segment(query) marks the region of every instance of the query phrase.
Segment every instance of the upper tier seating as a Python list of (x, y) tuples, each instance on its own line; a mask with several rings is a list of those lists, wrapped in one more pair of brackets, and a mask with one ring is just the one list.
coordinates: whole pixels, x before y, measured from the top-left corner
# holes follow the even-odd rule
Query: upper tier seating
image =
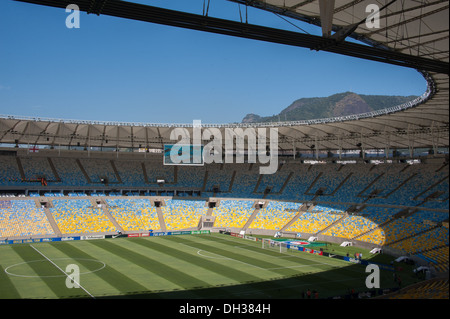
[[(0, 155), (0, 186), (40, 186), (40, 183), (32, 180), (40, 176), (46, 177), (49, 182), (49, 187), (105, 187), (101, 180), (109, 187), (125, 188), (130, 187), (152, 188), (150, 192), (157, 192), (159, 187), (157, 180), (164, 180), (164, 186), (176, 189), (180, 192), (203, 190), (203, 194), (213, 196), (213, 186), (219, 186), (219, 192), (214, 196), (234, 198), (260, 198), (264, 196), (268, 199), (294, 201), (320, 200), (337, 203), (363, 203), (383, 205), (400, 205), (449, 210), (448, 167), (435, 164), (421, 164), (411, 165), (403, 163), (372, 165), (363, 163), (342, 165), (336, 164), (320, 164), (314, 165), (292, 162), (284, 163), (274, 175), (259, 175), (259, 164), (214, 164), (202, 166), (168, 166), (154, 160), (102, 159), (98, 158), (48, 157), (37, 155), (19, 157)], [(264, 191), (269, 187), (271, 191), (265, 196)]]

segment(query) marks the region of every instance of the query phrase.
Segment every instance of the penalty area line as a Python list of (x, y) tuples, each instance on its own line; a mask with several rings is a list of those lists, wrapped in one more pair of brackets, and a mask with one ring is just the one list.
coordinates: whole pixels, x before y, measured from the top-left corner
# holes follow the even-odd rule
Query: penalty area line
[[(239, 263), (245, 264), (249, 266), (257, 268), (263, 270), (268, 270), (265, 268), (263, 268), (256, 265), (252, 264), (233, 258), (222, 255), (212, 252), (205, 250), (199, 248), (188, 244), (182, 243), (179, 244), (190, 247), (196, 249), (198, 249), (197, 254), (200, 256), (207, 258), (211, 258), (227, 260), (233, 261)], [(199, 253), (201, 251), (211, 253), (221, 257), (212, 257), (203, 255)]]
[(46, 256), (36, 248), (30, 244), (29, 246), (32, 248), (48, 261), (65, 275), (69, 278), (74, 281), (75, 285), (76, 284), (92, 298), (95, 299), (95, 297), (88, 291), (78, 282), (74, 279), (72, 278), (62, 269)]

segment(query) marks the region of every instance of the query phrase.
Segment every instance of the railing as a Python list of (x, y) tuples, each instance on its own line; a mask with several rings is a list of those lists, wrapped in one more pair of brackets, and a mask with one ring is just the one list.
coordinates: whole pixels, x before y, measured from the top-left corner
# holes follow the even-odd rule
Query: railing
[[(430, 99), (436, 92), (435, 82), (430, 75), (426, 72), (419, 71), (427, 82), (427, 90), (420, 96), (411, 101), (399, 105), (376, 111), (358, 114), (337, 117), (296, 121), (251, 123), (241, 123), (215, 124), (201, 123), (202, 127), (226, 128), (237, 127), (271, 127), (294, 126), (304, 126), (308, 125), (332, 123), (372, 118), (379, 116), (393, 113), (415, 107), (424, 103)], [(56, 119), (48, 118), (5, 115), (0, 115), (0, 118), (5, 119), (37, 121), (71, 124), (104, 125), (117, 126), (150, 127), (184, 127), (186, 128), (193, 127), (193, 123), (152, 123), (130, 122), (97, 121)]]

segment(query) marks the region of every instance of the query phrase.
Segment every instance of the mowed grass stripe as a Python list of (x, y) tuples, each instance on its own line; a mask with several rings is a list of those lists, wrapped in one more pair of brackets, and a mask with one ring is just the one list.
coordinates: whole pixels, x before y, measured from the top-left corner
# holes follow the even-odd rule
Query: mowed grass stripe
[[(205, 282), (210, 286), (224, 286), (232, 284), (239, 284), (240, 280), (235, 280), (219, 272), (213, 267), (206, 268), (202, 266), (201, 262), (197, 263), (191, 259), (199, 257), (196, 252), (194, 253), (189, 247), (180, 245), (176, 243), (164, 241), (160, 238), (142, 239), (134, 238), (130, 240), (114, 240), (117, 244), (138, 252), (143, 255), (148, 256), (180, 271), (188, 273), (192, 277), (198, 278)], [(143, 245), (142, 241), (146, 241), (159, 243), (157, 246)], [(220, 264), (216, 264), (217, 268), (226, 271)], [(177, 247), (182, 249), (180, 250), (174, 249)], [(245, 276), (240, 277), (245, 279)], [(137, 243), (141, 241), (141, 244)]]
[[(249, 254), (254, 255), (262, 254), (267, 260), (271, 260), (275, 263), (281, 263), (287, 267), (291, 266), (300, 265), (304, 266), (309, 265), (316, 267), (319, 266), (323, 266), (325, 270), (327, 270), (335, 265), (328, 265), (322, 260), (318, 260), (316, 255), (306, 254), (306, 253), (302, 255), (295, 251), (291, 250), (280, 253), (278, 248), (264, 249), (261, 247), (261, 243), (257, 243), (236, 238), (230, 236), (224, 237), (221, 235), (216, 236), (205, 236), (205, 238), (211, 240), (214, 244), (220, 243), (234, 248), (232, 249), (242, 250)], [(284, 259), (281, 262), (280, 258)], [(335, 266), (339, 268), (339, 265)]]
[[(215, 262), (203, 257), (184, 252), (182, 247), (188, 247), (182, 244), (178, 249), (172, 249), (168, 246), (174, 243), (171, 237), (161, 237), (157, 238), (141, 238), (134, 240), (143, 246), (147, 247), (151, 247), (156, 250), (163, 251), (173, 250), (169, 253), (176, 258), (181, 258), (191, 262), (197, 266), (214, 270), (216, 266), (216, 271), (220, 274), (229, 276), (231, 271), (239, 273), (239, 278), (235, 277), (233, 278), (240, 281), (238, 284), (225, 286), (220, 289), (207, 290), (208, 298), (240, 298), (244, 290), (248, 296), (266, 298), (273, 297), (273, 293), (282, 290), (287, 294), (298, 294), (298, 285), (305, 283), (299, 282), (294, 278), (286, 285), (287, 281), (282, 282), (273, 279), (280, 279), (280, 276), (273, 278), (274, 274), (264, 270), (252, 268), (252, 273), (238, 270), (244, 268), (242, 263), (225, 260), (229, 266), (225, 266), (219, 262)], [(220, 260), (223, 264), (224, 259)], [(262, 276), (257, 277), (258, 273)], [(268, 277), (269, 274), (273, 277)]]
[[(271, 269), (276, 273), (286, 277), (292, 276), (293, 288), (297, 283), (303, 285), (307, 281), (311, 283), (315, 281), (322, 282), (332, 282), (337, 280), (337, 273), (340, 279), (335, 285), (340, 287), (341, 281), (351, 281), (355, 279), (355, 268), (350, 265), (346, 266), (344, 263), (341, 267), (331, 264), (327, 264), (328, 260), (327, 258), (325, 263), (322, 256), (310, 256), (305, 253), (304, 254), (309, 256), (312, 260), (300, 258), (298, 260), (290, 258), (289, 261), (294, 261), (296, 265), (300, 267), (281, 269)], [(234, 242), (234, 240), (223, 237), (225, 235), (220, 235), (216, 236), (193, 236), (192, 238), (198, 238), (205, 239), (201, 242), (212, 246), (211, 250), (218, 245), (223, 246), (229, 246), (229, 249), (236, 250), (236, 244), (242, 244), (244, 240), (236, 238)], [(259, 255), (261, 252), (263, 257), (267, 252), (269, 256), (273, 256), (274, 253), (277, 256), (283, 255), (278, 252), (263, 249), (256, 245), (253, 249), (257, 249)], [(274, 261), (278, 263), (278, 268), (282, 268), (292, 264), (287, 262), (286, 258), (279, 258)], [(241, 249), (240, 253), (247, 251), (250, 256), (251, 252), (245, 249)], [(269, 260), (275, 260), (272, 258), (266, 258)], [(360, 270), (356, 270), (359, 274)], [(311, 263), (317, 260), (314, 264)]]
[[(147, 291), (151, 293), (172, 290), (181, 288), (181, 287), (159, 276), (136, 264), (128, 262), (129, 260), (120, 256), (112, 254), (108, 251), (94, 245), (89, 241), (82, 242), (76, 243), (76, 246), (106, 263), (107, 267), (112, 267), (119, 272), (124, 274), (131, 279), (146, 287)], [(124, 239), (113, 239), (114, 243), (124, 242), (123, 247), (132, 250), (137, 248), (129, 245), (129, 238)], [(138, 249), (140, 249), (138, 245)]]
[[(91, 241), (90, 243), (103, 249), (107, 250), (111, 253), (126, 259), (131, 263), (136, 264), (152, 273), (157, 275), (185, 289), (192, 289), (209, 287), (209, 284), (184, 272), (178, 270), (152, 258), (115, 244), (107, 240), (100, 240), (96, 241)], [(193, 291), (192, 297), (202, 298), (207, 296), (196, 295)]]
[[(365, 283), (365, 278), (367, 275), (364, 267), (356, 264), (351, 264), (347, 262), (339, 260), (311, 254), (292, 251), (292, 256), (298, 255), (300, 257), (288, 260), (297, 262), (301, 265), (311, 265), (310, 267), (294, 268), (292, 269), (300, 274), (300, 272), (304, 272), (306, 276), (300, 277), (304, 280), (326, 283), (327, 287), (340, 287), (348, 285), (348, 284), (354, 287), (355, 282)], [(211, 236), (205, 236), (205, 238), (214, 241), (214, 238), (221, 241), (225, 244), (235, 247), (235, 243), (242, 243), (242, 239), (227, 237), (218, 234)], [(254, 248), (251, 244), (250, 249), (257, 249), (261, 252), (269, 252), (273, 254), (281, 255), (277, 252), (263, 249), (258, 245)], [(282, 257), (279, 261), (283, 261), (283, 265), (287, 265)]]
[(15, 265), (21, 262), (24, 262), (11, 248), (12, 245), (5, 245), (0, 247), (0, 299), (8, 298), (12, 298), (16, 299), (21, 297), (20, 292), (16, 288), (14, 280), (21, 279), (20, 277), (15, 277), (7, 274), (5, 271), (8, 267)]
[[(167, 240), (171, 240), (192, 246), (197, 248), (216, 253), (225, 257), (230, 258), (230, 263), (234, 264), (238, 267), (241, 262), (254, 265), (254, 274), (262, 271), (266, 272), (269, 270), (259, 269), (262, 268), (277, 268), (270, 271), (273, 275), (265, 281), (260, 281), (259, 285), (251, 285), (251, 287), (257, 287), (262, 290), (256, 290), (250, 289), (256, 292), (284, 291), (285, 294), (290, 295), (298, 294), (299, 287), (304, 285), (305, 283), (299, 275), (304, 274), (306, 270), (290, 269), (278, 269), (284, 261), (280, 259), (278, 264), (269, 263), (264, 261), (264, 255), (260, 255), (259, 258), (250, 258), (242, 254), (233, 253), (229, 250), (217, 248), (221, 244), (213, 245), (203, 244), (205, 238), (209, 240), (210, 236), (198, 236), (193, 237), (183, 236), (175, 236), (171, 237), (167, 237)], [(290, 278), (287, 280), (278, 280), (284, 278)], [(312, 272), (312, 268), (310, 268), (308, 272)], [(233, 260), (237, 260), (239, 262), (233, 262)], [(232, 251), (234, 247), (230, 247)], [(249, 288), (248, 285), (245, 289)], [(187, 238), (193, 238), (191, 240)]]
[[(358, 265), (339, 262), (339, 265), (327, 265), (328, 262), (335, 261), (322, 256), (310, 255), (306, 253), (300, 253), (306, 255), (312, 259), (312, 260), (300, 258), (296, 261), (301, 265), (311, 264), (313, 260), (318, 260), (319, 264), (312, 264), (311, 266), (299, 268), (291, 268), (295, 275), (290, 278), (288, 287), (293, 289), (286, 291), (288, 294), (292, 291), (298, 293), (298, 289), (302, 289), (306, 286), (313, 287), (325, 291), (331, 287), (337, 291), (344, 291), (355, 287), (355, 283), (359, 282), (364, 284), (366, 275), (363, 268)], [(243, 244), (242, 239), (228, 239), (222, 235), (204, 236), (192, 236), (192, 238), (206, 239), (201, 241), (206, 244), (209, 240), (213, 250), (217, 243), (223, 242), (225, 245), (229, 245), (231, 249), (236, 249), (236, 244)], [(274, 251), (262, 249), (259, 245), (250, 245), (251, 249), (258, 249), (258, 251), (263, 253), (267, 252), (271, 255), (275, 254), (280, 256), (280, 253)], [(281, 263), (281, 267), (286, 265), (286, 258), (278, 258), (279, 262)], [(270, 288), (264, 285), (266, 290)], [(325, 262), (320, 260), (325, 258)]]
[[(278, 252), (271, 250), (267, 250), (258, 245), (254, 247), (249, 245), (250, 250), (265, 254), (268, 254), (272, 256), (281, 256), (286, 255), (295, 256), (298, 258), (290, 258), (289, 262), (293, 262), (302, 265), (312, 265), (304, 270), (310, 273), (312, 268), (318, 277), (327, 278), (330, 271), (335, 270), (340, 272), (342, 278), (352, 279), (357, 274), (365, 276), (365, 272), (364, 267), (346, 262), (341, 260), (329, 258), (312, 254), (301, 252), (292, 251), (288, 253), (281, 254)], [(242, 243), (242, 239), (225, 237), (221, 235), (205, 236), (205, 239), (214, 242), (219, 241), (225, 245), (235, 248), (236, 244)], [(280, 258), (280, 261), (284, 267), (289, 264), (287, 260)], [(240, 248), (246, 249), (241, 244)]]
[[(311, 254), (292, 251), (281, 253), (277, 251), (267, 249), (263, 249), (260, 245), (252, 245), (251, 242), (244, 241), (241, 239), (235, 239), (224, 237), (221, 237), (225, 235), (220, 235), (216, 236), (204, 236), (206, 243), (210, 240), (212, 247), (218, 243), (225, 245), (236, 251), (241, 250), (242, 253), (246, 252), (249, 256), (261, 254), (265, 256), (266, 260), (276, 263), (281, 267), (289, 267), (296, 272), (304, 270), (306, 272), (310, 273), (312, 269), (317, 273), (331, 271), (329, 270), (345, 267), (348, 263), (338, 260), (324, 258), (324, 257)], [(288, 256), (292, 257), (288, 259), (279, 257), (286, 257)], [(354, 270), (352, 270), (352, 276), (354, 276)], [(301, 266), (301, 268), (294, 267), (297, 266)]]
[[(253, 298), (274, 298), (274, 293), (276, 294), (283, 290), (285, 295), (293, 295), (298, 294), (298, 287), (304, 285), (304, 282), (295, 277), (287, 276), (258, 267), (251, 266), (245, 262), (233, 259), (228, 259), (224, 256), (221, 262), (223, 262), (230, 267), (238, 269), (251, 269), (252, 277), (258, 276), (260, 278), (256, 280), (243, 280), (240, 285), (237, 285), (226, 287), (228, 294), (217, 295), (218, 298), (241, 298), (244, 294), (248, 297)], [(162, 240), (169, 241), (174, 241), (173, 238), (182, 247), (190, 247), (195, 249), (194, 247), (198, 241), (209, 236), (196, 236), (197, 240), (195, 244), (193, 240), (190, 244), (187, 241), (181, 240), (183, 238), (178, 236), (176, 240), (174, 237), (161, 237)], [(208, 253), (219, 254), (215, 249), (216, 246), (209, 247)], [(284, 278), (290, 278), (287, 280), (279, 280)], [(192, 238), (192, 236), (184, 238)], [(215, 293), (220, 294), (220, 292)]]
[(178, 245), (179, 249), (170, 248), (169, 242), (162, 239), (163, 243), (158, 243), (154, 240), (141, 238), (134, 241), (138, 244), (168, 255), (176, 259), (180, 259), (193, 265), (207, 270), (216, 273), (221, 276), (225, 276), (238, 283), (249, 281), (257, 281), (263, 278), (256, 276), (251, 273), (242, 271), (223, 264), (223, 259), (219, 262), (195, 254), (195, 255), (185, 252), (185, 247)]
[[(252, 254), (248, 251), (240, 249), (236, 249), (233, 244), (225, 244), (216, 240), (215, 237), (206, 236), (189, 239), (186, 237), (183, 238), (174, 236), (170, 239), (190, 246), (217, 254), (233, 260), (251, 265), (255, 267), (255, 272), (259, 267), (259, 269), (272, 272), (272, 273), (283, 276), (291, 276), (296, 275), (300, 272), (291, 268), (283, 268), (286, 262), (282, 259), (277, 259), (272, 262), (268, 261), (270, 255), (265, 257), (265, 254)], [(201, 238), (200, 241), (197, 239)]]
[[(245, 291), (258, 297), (265, 298), (269, 298), (273, 296), (265, 292), (279, 291), (281, 289), (286, 289), (286, 285), (281, 285), (273, 279), (280, 279), (280, 275), (274, 278), (274, 274), (269, 271), (261, 270), (247, 265), (224, 258), (208, 265), (214, 268), (203, 267), (202, 262), (212, 262), (207, 257), (203, 257), (197, 254), (197, 249), (171, 241), (166, 237), (153, 237), (151, 238), (140, 238), (126, 239), (122, 240), (121, 244), (135, 243), (133, 245), (138, 246), (137, 242), (140, 242), (142, 248), (137, 247), (133, 248), (143, 253), (146, 249), (153, 256), (163, 257), (170, 250), (174, 250), (168, 255), (172, 256), (171, 263), (187, 265), (191, 265), (189, 272), (191, 274), (208, 281), (210, 284), (209, 288), (203, 289), (197, 289), (196, 293), (201, 294), (209, 298), (230, 298), (231, 296), (239, 298), (241, 296), (240, 292)], [(245, 276), (239, 281), (233, 281), (229, 279), (225, 282), (223, 281), (224, 275), (228, 275), (229, 270), (237, 271)], [(185, 298), (185, 292), (170, 293), (170, 298)], [(251, 287), (266, 287), (264, 290), (256, 290)], [(216, 275), (217, 284), (214, 284), (212, 275)], [(216, 266), (216, 273), (210, 271), (209, 269), (213, 270)], [(221, 267), (225, 265), (229, 266), (225, 269)], [(292, 291), (293, 294), (298, 291)], [(252, 285), (259, 283), (257, 286)]]
[[(43, 284), (47, 285), (54, 294), (56, 296), (62, 298), (84, 297), (89, 298), (89, 295), (82, 290), (78, 289), (70, 289), (66, 287), (66, 276), (56, 267), (48, 261), (44, 262), (30, 262), (28, 264), (38, 276), (44, 274), (47, 276), (56, 276), (54, 277), (43, 277), (39, 278)], [(25, 261), (42, 260), (45, 258), (28, 245), (17, 245), (12, 247), (15, 252)], [(36, 298), (42, 298), (47, 297), (54, 298), (54, 296), (43, 296), (37, 293)]]
[(11, 280), (9, 275), (6, 274), (2, 266), (0, 264), (0, 299), (16, 299), (21, 298), (20, 294)]
[(287, 253), (280, 253), (279, 248), (263, 249), (261, 246), (261, 242), (256, 243), (256, 242), (233, 237), (224, 235), (213, 234), (209, 236), (204, 236), (206, 243), (208, 241), (212, 242), (212, 245), (221, 244), (228, 246), (230, 246), (234, 249), (238, 249), (243, 250), (250, 254), (263, 254), (266, 259), (274, 260), (278, 263), (278, 259), (289, 256), (293, 258), (286, 259), (281, 262), (284, 264), (289, 263), (289, 262), (305, 264), (315, 264), (320, 263), (314, 258), (307, 258), (310, 257), (318, 257), (316, 256), (309, 256), (309, 254), (304, 254), (303, 259), (299, 254)]
[[(116, 289), (122, 294), (133, 292), (141, 292), (149, 290), (146, 287), (135, 281), (108, 265), (100, 271), (95, 272), (95, 274), (89, 274), (90, 277), (94, 275), (102, 279), (107, 285), (111, 285)], [(95, 271), (98, 267), (89, 261), (83, 259), (97, 259), (95, 257), (87, 253), (76, 247), (70, 243), (59, 243), (52, 246), (57, 249), (66, 255), (72, 258), (77, 258), (76, 262), (81, 264), (85, 267), (91, 271)], [(96, 287), (96, 291), (101, 291), (101, 287)], [(86, 278), (87, 275), (83, 276)], [(77, 259), (79, 258), (84, 258), (82, 259)]]
[[(252, 292), (263, 298), (267, 294), (274, 294), (274, 296), (278, 294), (282, 291), (284, 296), (298, 296), (300, 291), (306, 287), (314, 284), (322, 276), (317, 276), (315, 266), (305, 266), (304, 268), (288, 269), (275, 269), (273, 273), (275, 277), (269, 278), (265, 281), (255, 282), (242, 288), (248, 292), (247, 296), (252, 294)], [(163, 238), (168, 240), (189, 245), (222, 255), (228, 254), (229, 250), (221, 250), (216, 247), (221, 244), (216, 245), (202, 244), (203, 240), (211, 238), (210, 236), (175, 236)], [(264, 263), (264, 254), (259, 254), (260, 259), (254, 261), (263, 264), (272, 266), (274, 264)], [(283, 267), (286, 259), (280, 258), (277, 260), (279, 263), (277, 268)], [(240, 262), (233, 262), (231, 259), (230, 262), (237, 266), (242, 265)], [(261, 269), (254, 268), (254, 274), (263, 271)], [(239, 288), (233, 287), (235, 293), (240, 294)], [(235, 254), (234, 257), (242, 258), (244, 256)], [(327, 282), (328, 279), (322, 279), (322, 282)], [(236, 249), (233, 245), (232, 249)]]
[[(254, 253), (261, 253), (267, 256), (270, 256), (275, 258), (286, 257), (287, 253), (280, 253), (279, 247), (268, 249), (262, 248), (262, 243), (248, 240), (245, 240), (231, 236), (215, 234), (211, 234), (210, 236), (205, 236), (205, 238), (215, 242), (219, 242), (227, 245), (231, 245), (236, 248), (241, 249), (246, 249)], [(310, 262), (313, 263), (317, 263), (313, 258), (317, 256), (312, 256), (308, 254), (304, 254), (301, 258), (299, 254), (288, 254), (293, 257), (298, 257), (298, 260), (302, 259), (302, 263), (306, 263)]]
[[(10, 245), (6, 246), (0, 246), (0, 263), (5, 271), (7, 271), (13, 275), (5, 273), (19, 294), (21, 298), (58, 298), (53, 292), (41, 279), (41, 274), (37, 274), (29, 264), (30, 264), (31, 259), (25, 260), (11, 248), (15, 245)], [(0, 286), (0, 299), (5, 292), (1, 288), (1, 283)], [(46, 262), (43, 258), (36, 262)]]

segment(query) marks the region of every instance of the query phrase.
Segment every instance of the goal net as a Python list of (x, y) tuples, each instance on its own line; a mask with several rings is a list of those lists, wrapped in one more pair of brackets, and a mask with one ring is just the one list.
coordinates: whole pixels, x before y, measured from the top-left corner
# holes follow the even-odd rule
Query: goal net
[(287, 243), (270, 239), (271, 238), (266, 238), (262, 240), (262, 248), (264, 249), (276, 251), (282, 253), (287, 252)]

